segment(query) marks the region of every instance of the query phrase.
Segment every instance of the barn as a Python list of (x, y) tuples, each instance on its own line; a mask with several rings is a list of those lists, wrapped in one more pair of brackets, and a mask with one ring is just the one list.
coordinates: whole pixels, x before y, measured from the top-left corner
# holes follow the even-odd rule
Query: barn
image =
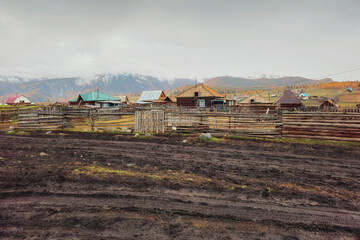
[(31, 104), (31, 101), (26, 97), (22, 95), (15, 95), (10, 97), (4, 102), (8, 105), (12, 105), (25, 104)]
[(225, 96), (224, 95), (217, 92), (201, 83), (190, 88), (177, 96), (176, 95), (177, 102), (177, 106), (199, 107), (203, 108), (204, 107), (211, 107), (212, 105), (212, 101), (215, 100), (223, 100)]

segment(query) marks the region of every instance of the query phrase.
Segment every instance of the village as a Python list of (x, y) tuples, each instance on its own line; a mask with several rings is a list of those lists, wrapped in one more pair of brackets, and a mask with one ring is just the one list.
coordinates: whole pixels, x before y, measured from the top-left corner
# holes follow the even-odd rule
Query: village
[[(272, 103), (288, 110), (314, 111), (319, 110), (334, 111), (342, 109), (336, 102), (333, 97), (328, 97), (312, 95), (307, 94), (304, 90), (306, 88), (292, 90), (286, 89), (281, 93), (273, 94), (266, 96), (260, 92), (256, 91), (251, 95), (248, 94), (236, 96), (229, 94), (222, 94), (210, 88), (203, 83), (199, 83), (187, 89), (178, 95), (174, 96), (166, 95), (164, 90), (153, 90), (143, 91), (140, 95), (131, 101), (129, 96), (111, 96), (102, 92), (98, 89), (94, 91), (86, 93), (81, 93), (76, 97), (72, 99), (62, 98), (53, 103), (45, 103), (45, 105), (55, 105), (68, 106), (82, 108), (91, 108), (95, 109), (104, 108), (116, 108), (130, 106), (153, 106), (166, 105), (190, 107), (202, 109), (222, 110), (243, 104), (248, 103), (258, 104), (263, 103)], [(31, 102), (31, 98), (25, 96), (20, 94), (16, 94), (3, 101), (3, 105), (18, 106), (36, 104)], [(360, 104), (355, 104), (355, 107), (342, 107), (344, 109), (348, 108), (353, 109), (360, 109)], [(353, 87), (347, 87), (345, 91), (349, 93), (353, 92)], [(44, 103), (40, 103), (42, 106)]]
[[(332, 112), (328, 111), (304, 112), (293, 109), (302, 104), (290, 91), (285, 91), (284, 98), (293, 102), (289, 103), (291, 111), (282, 110), (272, 103), (256, 103), (257, 99), (223, 112), (228, 107), (216, 92), (210, 91), (213, 99), (200, 99), (196, 103), (195, 92), (201, 97), (206, 88), (199, 85), (196, 91), (184, 94), (180, 102), (211, 107), (203, 109), (168, 105), (166, 98), (161, 91), (143, 95), (142, 102), (150, 101), (161, 102), (160, 106), (145, 106), (113, 108), (75, 107), (53, 106), (17, 109), (18, 122), (3, 123), (0, 133), (0, 194), (1, 202), (0, 237), (6, 239), (30, 238), (45, 239), (70, 239), (76, 236), (82, 239), (209, 239), (301, 239), (305, 237), (312, 239), (356, 239), (360, 233), (359, 223), (360, 219), (359, 211), (360, 187), (358, 182), (359, 164), (360, 117), (358, 112)], [(94, 105), (120, 104), (95, 91), (90, 96), (85, 94), (74, 100), (76, 105), (81, 101), (94, 100)]]
[(34, 239), (65, 240), (314, 240), (360, 240), (360, 30), (360, 0), (332, 1), (248, 0), (169, 0), (60, 0), (13, 0), (0, 3), (0, 240)]
[[(130, 96), (110, 96), (98, 90), (86, 93), (81, 93), (75, 98), (68, 100), (64, 98), (54, 103), (42, 104), (31, 103), (30, 99), (21, 95), (9, 97), (6, 102), (9, 108), (1, 113), (2, 128), (11, 132), (15, 127), (19, 132), (27, 129), (93, 131), (145, 133), (206, 133), (219, 136), (228, 135), (256, 137), (283, 137), (347, 141), (359, 141), (360, 137), (355, 120), (359, 118), (359, 104), (354, 103), (355, 108), (340, 107), (333, 99), (306, 94), (303, 89), (295, 89), (283, 88), (283, 92), (275, 98), (268, 93), (268, 99), (259, 92), (248, 95), (238, 97), (220, 93), (202, 83), (198, 83), (189, 87), (175, 96), (167, 96), (163, 90), (157, 90), (143, 91), (138, 98), (130, 100)], [(360, 88), (355, 88), (355, 95), (352, 95), (354, 90), (350, 87), (343, 89), (349, 96), (355, 96)]]

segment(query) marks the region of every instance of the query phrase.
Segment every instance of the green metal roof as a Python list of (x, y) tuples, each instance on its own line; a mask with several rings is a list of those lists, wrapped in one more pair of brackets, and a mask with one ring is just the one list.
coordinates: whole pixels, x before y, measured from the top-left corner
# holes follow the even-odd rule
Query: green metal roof
[[(120, 99), (110, 96), (100, 92), (95, 91), (85, 94), (80, 94), (81, 99), (85, 102), (92, 101), (99, 101), (116, 100), (120, 100)], [(78, 98), (78, 97), (70, 100), (68, 101), (70, 102), (77, 102)]]

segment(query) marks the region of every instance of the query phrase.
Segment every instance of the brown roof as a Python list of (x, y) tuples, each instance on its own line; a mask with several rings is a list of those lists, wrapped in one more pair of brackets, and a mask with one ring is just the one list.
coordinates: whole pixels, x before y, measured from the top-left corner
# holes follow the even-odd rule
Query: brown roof
[(287, 89), (288, 90), (285, 90), (283, 94), (276, 102), (276, 104), (301, 104), (302, 106), (302, 103), (291, 90)]
[(198, 97), (221, 97), (221, 98), (225, 97), (224, 95), (217, 92), (201, 83), (190, 88), (177, 96), (176, 97), (176, 98), (187, 97), (194, 97), (194, 93), (197, 92), (199, 93)]
[(253, 95), (239, 102), (242, 103), (252, 103), (251, 99), (252, 101), (253, 99), (253, 103), (270, 103), (270, 101), (269, 101), (263, 97), (257, 94)]
[(335, 103), (334, 103), (330, 100), (328, 100), (324, 102), (319, 106), (322, 106), (326, 104), (328, 101), (329, 105), (330, 105), (334, 107), (335, 107)]
[(120, 99), (121, 102), (129, 102), (129, 100), (127, 96), (116, 96), (114, 97)]
[(167, 96), (165, 99), (165, 101), (170, 101), (176, 103), (176, 98), (172, 96)]

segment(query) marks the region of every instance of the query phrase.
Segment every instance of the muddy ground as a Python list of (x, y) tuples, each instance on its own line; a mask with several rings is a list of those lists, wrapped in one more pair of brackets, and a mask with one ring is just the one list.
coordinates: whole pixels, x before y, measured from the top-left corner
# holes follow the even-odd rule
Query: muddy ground
[(31, 132), (29, 136), (20, 136), (0, 134), (0, 239), (7, 239), (360, 239), (360, 149), (331, 146), (279, 143), (255, 140), (236, 140), (224, 139), (219, 143), (198, 141), (196, 137), (176, 136), (153, 136), (149, 138), (136, 138), (132, 136), (101, 133), (66, 133), (54, 132), (48, 135), (43, 132)]

